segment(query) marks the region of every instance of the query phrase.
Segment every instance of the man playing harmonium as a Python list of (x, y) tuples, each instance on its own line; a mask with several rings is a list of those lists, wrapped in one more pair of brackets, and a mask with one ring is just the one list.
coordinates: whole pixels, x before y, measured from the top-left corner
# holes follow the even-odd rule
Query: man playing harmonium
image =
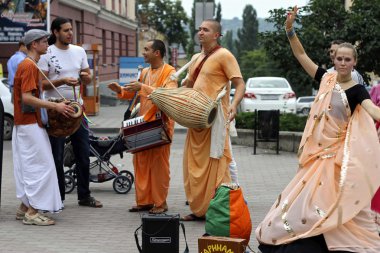
[[(171, 144), (167, 144), (139, 152), (134, 154), (133, 159), (135, 177), (136, 205), (129, 209), (130, 212), (136, 212), (148, 210), (151, 213), (159, 214), (167, 211), (168, 207), (166, 200), (168, 193), (170, 177), (169, 163), (170, 149)], [(152, 93), (158, 87), (173, 88), (177, 88), (177, 82), (170, 79), (170, 76), (175, 73), (175, 68), (165, 63), (163, 59), (166, 53), (165, 44), (160, 40), (150, 40), (145, 44), (143, 54), (145, 62), (150, 64), (150, 67), (143, 69), (138, 81), (133, 82), (123, 87), (114, 82), (107, 86), (118, 94), (118, 98), (132, 99), (137, 91), (140, 98), (140, 106), (139, 115), (144, 117), (144, 121), (148, 122), (155, 119), (158, 108), (148, 99), (148, 95)], [(172, 138), (174, 130), (174, 121), (162, 114), (167, 126), (169, 137)]]

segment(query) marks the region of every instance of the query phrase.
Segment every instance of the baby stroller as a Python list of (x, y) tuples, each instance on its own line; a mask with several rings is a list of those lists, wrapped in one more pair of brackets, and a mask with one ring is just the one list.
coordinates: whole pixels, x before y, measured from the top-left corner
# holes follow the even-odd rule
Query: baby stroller
[[(121, 133), (115, 137), (97, 137), (91, 134), (89, 138), (90, 144), (90, 157), (96, 158), (90, 160), (90, 182), (101, 183), (114, 179), (113, 184), (113, 189), (120, 194), (125, 194), (129, 192), (134, 181), (134, 176), (129, 170), (120, 170), (110, 161), (111, 155), (119, 154), (122, 159), (123, 153), (126, 149)], [(64, 152), (64, 166), (70, 168), (65, 171), (65, 193), (69, 193), (73, 191), (76, 185), (76, 167), (74, 153), (70, 138), (67, 137)]]

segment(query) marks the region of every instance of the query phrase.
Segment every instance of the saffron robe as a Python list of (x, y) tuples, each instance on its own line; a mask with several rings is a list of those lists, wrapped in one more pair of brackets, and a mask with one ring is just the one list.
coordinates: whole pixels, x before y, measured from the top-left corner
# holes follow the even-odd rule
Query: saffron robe
[[(188, 131), (185, 143), (183, 163), (183, 169), (184, 185), (187, 199), (191, 210), (196, 216), (200, 217), (204, 216), (208, 208), (210, 201), (214, 195), (216, 188), (222, 183), (231, 181), (228, 166), (231, 160), (228, 129), (226, 128), (226, 136), (224, 142), (224, 151), (222, 157), (219, 159), (210, 158), (211, 132), (211, 128), (203, 129), (190, 129)], [(229, 80), (236, 77), (241, 78), (242, 76), (237, 62), (234, 56), (226, 49), (220, 48), (213, 53), (205, 62), (194, 84), (193, 88), (202, 92), (214, 100), (224, 87), (227, 85), (227, 93), (221, 100), (221, 104), (225, 120), (228, 117), (227, 112), (229, 105), (229, 95), (230, 89)], [(190, 80), (196, 68), (205, 56), (203, 53), (192, 56), (199, 58), (189, 67), (189, 78)]]
[[(170, 177), (170, 166), (169, 162), (170, 150), (171, 144), (160, 146), (133, 154), (133, 160), (135, 177), (136, 205), (148, 205), (153, 204), (158, 207), (165, 203), (168, 194)], [(144, 116), (145, 121), (151, 121), (155, 119), (155, 115), (158, 109), (148, 98), (148, 95), (152, 93), (155, 89), (165, 85), (166, 88), (177, 88), (177, 82), (169, 79), (169, 77), (176, 72), (172, 66), (166, 64), (158, 69), (144, 68), (141, 74), (143, 84), (138, 94), (140, 98), (140, 107), (139, 116)], [(174, 131), (174, 121), (163, 114), (164, 119), (166, 122), (169, 135), (172, 139)], [(119, 98), (132, 99), (135, 93), (133, 92), (128, 92), (123, 90), (121, 94), (118, 95)]]

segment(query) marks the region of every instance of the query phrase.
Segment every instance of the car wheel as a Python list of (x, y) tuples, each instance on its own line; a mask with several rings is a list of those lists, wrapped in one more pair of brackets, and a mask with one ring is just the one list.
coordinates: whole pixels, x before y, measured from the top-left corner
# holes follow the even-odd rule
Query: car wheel
[(4, 140), (11, 140), (12, 136), (12, 133), (14, 122), (12, 117), (6, 115), (5, 117), (4, 115)]
[(303, 113), (301, 114), (308, 115), (310, 111), (310, 108), (303, 108), (301, 112)]

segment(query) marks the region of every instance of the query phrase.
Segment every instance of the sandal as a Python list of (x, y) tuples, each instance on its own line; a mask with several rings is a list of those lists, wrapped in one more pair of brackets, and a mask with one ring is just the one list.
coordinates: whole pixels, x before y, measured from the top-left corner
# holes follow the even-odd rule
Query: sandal
[(147, 211), (151, 210), (154, 206), (151, 204), (147, 204), (149, 205), (140, 205), (134, 206), (127, 211), (131, 212), (134, 212)]
[(37, 213), (34, 215), (29, 215), (26, 213), (24, 218), (23, 220), (23, 224), (28, 225), (46, 226), (53, 225), (55, 224), (55, 221), (49, 218), (38, 213)]
[(103, 207), (103, 204), (99, 201), (95, 199), (96, 198), (90, 196), (90, 197), (83, 199), (78, 201), (78, 204), (81, 206), (86, 206), (90, 207), (99, 208)]
[(160, 214), (164, 213), (168, 211), (168, 207), (154, 207), (148, 211), (150, 212), (148, 213), (153, 214)]
[(205, 219), (205, 217), (204, 216), (200, 217), (196, 216), (195, 214), (191, 213), (191, 214), (184, 216), (179, 219), (182, 221), (204, 221)]
[(16, 220), (23, 220), (25, 216), (25, 212), (18, 208), (16, 211)]

